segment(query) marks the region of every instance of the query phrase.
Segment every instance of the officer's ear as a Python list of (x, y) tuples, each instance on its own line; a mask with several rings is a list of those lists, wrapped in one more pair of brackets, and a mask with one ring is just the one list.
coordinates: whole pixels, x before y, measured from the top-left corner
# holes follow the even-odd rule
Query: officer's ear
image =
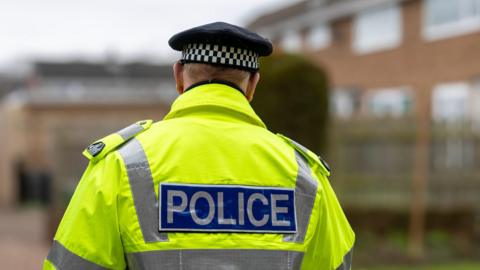
[(173, 66), (173, 68), (174, 76), (176, 84), (176, 89), (177, 91), (180, 95), (183, 94), (184, 90), (184, 71), (183, 73), (184, 65), (179, 61), (177, 61)]
[(246, 91), (246, 96), (249, 102), (252, 102), (256, 87), (260, 79), (260, 74), (259, 72), (255, 72), (250, 75)]

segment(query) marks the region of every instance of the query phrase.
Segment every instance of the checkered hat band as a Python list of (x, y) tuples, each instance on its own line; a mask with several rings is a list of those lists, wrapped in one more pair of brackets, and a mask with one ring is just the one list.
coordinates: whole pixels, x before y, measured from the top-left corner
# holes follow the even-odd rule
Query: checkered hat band
[(198, 44), (196, 43), (185, 46), (182, 52), (182, 60), (189, 62), (199, 62), (224, 65), (248, 69), (257, 70), (259, 67), (258, 59), (259, 57), (257, 53), (244, 49), (220, 45), (204, 44)]

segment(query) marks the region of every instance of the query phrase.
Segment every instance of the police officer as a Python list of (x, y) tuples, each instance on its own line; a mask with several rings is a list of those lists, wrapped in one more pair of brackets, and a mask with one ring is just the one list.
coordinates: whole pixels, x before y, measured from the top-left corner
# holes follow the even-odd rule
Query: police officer
[(59, 227), (49, 254), (44, 264), (44, 269), (70, 270), (85, 269), (243, 269), (281, 270), (293, 269), (350, 270), (354, 234), (345, 217), (327, 178), (330, 172), (315, 154), (292, 140), (269, 132), (249, 104), (260, 76), (258, 58), (272, 53), (272, 45), (268, 40), (243, 28), (225, 23), (218, 22), (193, 28), (174, 35), (169, 41), (171, 48), (182, 52), (181, 60), (174, 64), (174, 74), (179, 95), (163, 122), (153, 123), (149, 120), (141, 121), (91, 144), (83, 154), (91, 160), (73, 196)]

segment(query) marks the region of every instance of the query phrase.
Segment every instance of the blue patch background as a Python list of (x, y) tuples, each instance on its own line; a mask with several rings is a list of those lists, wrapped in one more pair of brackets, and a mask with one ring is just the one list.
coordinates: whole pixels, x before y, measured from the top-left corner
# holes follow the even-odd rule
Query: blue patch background
[[(226, 231), (270, 233), (296, 233), (296, 225), (294, 197), (294, 190), (290, 189), (263, 187), (258, 187), (214, 185), (184, 185), (165, 183), (160, 185), (159, 192), (160, 231), (200, 231), (219, 232)], [(213, 198), (215, 206), (215, 214), (211, 223), (204, 225), (200, 225), (194, 222), (189, 208), (190, 200), (195, 192), (202, 191), (209, 193)], [(167, 223), (167, 190), (178, 190), (186, 193), (188, 200), (186, 209), (181, 212), (173, 212), (173, 223)], [(271, 203), (270, 194), (287, 194), (290, 200), (285, 200), (277, 201), (277, 207), (287, 207), (288, 213), (277, 213), (277, 220), (290, 220), (290, 226), (272, 226)], [(265, 214), (269, 214), (269, 220), (264, 226), (258, 227), (253, 225), (250, 221), (247, 214), (247, 203), (249, 196), (255, 193), (262, 193), (268, 200), (268, 205), (263, 205), (260, 200), (255, 200), (253, 204), (253, 215), (258, 220), (262, 218)], [(218, 224), (218, 207), (217, 209), (218, 192), (223, 192), (224, 201), (224, 219), (232, 218), (236, 220), (236, 225), (224, 224)], [(208, 216), (209, 206), (207, 200), (202, 198), (196, 201), (196, 212), (200, 219)], [(238, 193), (244, 192), (244, 225), (238, 225)], [(181, 204), (181, 199), (175, 196), (173, 202), (175, 206)]]

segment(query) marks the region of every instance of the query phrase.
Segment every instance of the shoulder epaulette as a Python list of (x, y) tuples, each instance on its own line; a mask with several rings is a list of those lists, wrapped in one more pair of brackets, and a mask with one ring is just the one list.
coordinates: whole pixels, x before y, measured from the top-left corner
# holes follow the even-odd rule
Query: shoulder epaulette
[(308, 162), (314, 164), (318, 164), (318, 166), (321, 171), (325, 176), (329, 176), (330, 174), (330, 168), (327, 162), (322, 158), (299, 143), (281, 134), (276, 134), (285, 141), (296, 149), (304, 158), (308, 160)]
[(153, 121), (151, 120), (142, 120), (131, 125), (121, 130), (111, 134), (101, 139), (96, 141), (91, 144), (83, 151), (83, 155), (93, 162), (97, 162), (103, 158), (109, 153), (113, 151), (126, 142), (137, 135), (150, 128)]

